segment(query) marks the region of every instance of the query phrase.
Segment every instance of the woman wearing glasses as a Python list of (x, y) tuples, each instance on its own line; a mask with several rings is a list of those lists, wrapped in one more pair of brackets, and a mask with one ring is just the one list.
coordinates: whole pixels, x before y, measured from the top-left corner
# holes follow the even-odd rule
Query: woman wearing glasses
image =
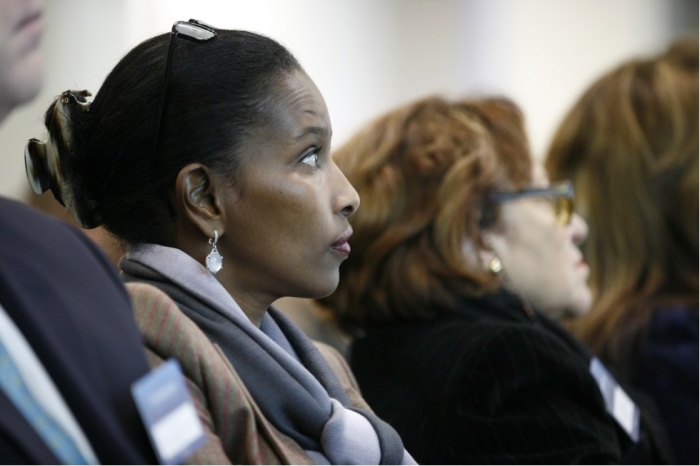
[[(360, 205), (357, 194), (330, 157), (331, 123), (323, 97), (290, 52), (273, 40), (250, 32), (220, 30), (192, 20), (174, 24), (171, 34), (154, 37), (133, 48), (114, 68), (91, 103), (87, 92), (66, 91), (47, 111), (48, 142), (29, 141), (26, 158), (29, 179), (36, 193), (50, 189), (85, 228), (103, 225), (130, 246), (120, 265), (127, 282), (136, 282), (137, 319), (153, 362), (174, 356), (180, 360), (205, 427), (209, 433), (208, 453), (198, 453), (193, 462), (368, 464), (413, 463), (396, 432), (371, 412), (353, 385), (354, 379), (338, 354), (325, 347), (318, 348), (270, 304), (282, 296), (319, 297), (331, 293), (337, 285), (339, 265), (349, 256), (351, 229), (347, 219)], [(178, 310), (162, 294), (148, 295), (143, 283), (161, 289), (177, 303)]]
[(507, 99), (491, 99), (451, 102), (433, 96), (398, 108), (377, 119), (335, 152), (333, 157), (363, 199), (363, 207), (350, 220), (354, 230), (352, 256), (342, 265), (339, 288), (319, 303), (333, 313), (341, 326), (356, 337), (350, 349), (350, 362), (364, 395), (375, 411), (397, 429), (419, 464), (582, 464), (654, 461), (645, 429), (639, 432), (635, 417), (617, 420), (609, 414), (595, 379), (589, 372), (589, 359), (576, 342), (540, 311), (553, 315), (580, 314), (589, 307), (588, 270), (578, 246), (588, 234), (585, 222), (572, 211), (573, 192), (568, 184), (550, 186), (541, 166), (531, 160), (520, 110)]

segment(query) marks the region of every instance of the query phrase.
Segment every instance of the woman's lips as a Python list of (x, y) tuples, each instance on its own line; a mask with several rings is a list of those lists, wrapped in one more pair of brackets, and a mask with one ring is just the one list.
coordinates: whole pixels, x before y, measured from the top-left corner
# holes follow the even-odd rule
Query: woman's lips
[(331, 245), (331, 249), (335, 250), (346, 255), (349, 255), (351, 251), (351, 248), (348, 242), (349, 239), (352, 235), (352, 229), (350, 228), (336, 241)]

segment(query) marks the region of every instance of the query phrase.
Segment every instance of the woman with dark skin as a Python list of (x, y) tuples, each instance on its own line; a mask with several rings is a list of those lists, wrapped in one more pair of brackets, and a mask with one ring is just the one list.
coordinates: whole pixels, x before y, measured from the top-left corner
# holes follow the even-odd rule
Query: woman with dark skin
[[(166, 292), (183, 312), (164, 312), (165, 323), (148, 315), (136, 315), (148, 347), (161, 358), (180, 356), (204, 424), (218, 436), (231, 461), (255, 462), (382, 463), (413, 462), (393, 429), (374, 415), (352, 385), (352, 374), (328, 348), (318, 348), (270, 304), (282, 296), (321, 297), (333, 291), (338, 283), (338, 267), (350, 255), (348, 217), (359, 207), (358, 195), (330, 157), (331, 123), (323, 96), (289, 51), (273, 40), (254, 33), (216, 29), (193, 20), (175, 23), (172, 34), (157, 36), (137, 46), (118, 63), (90, 104), (85, 92), (67, 91), (47, 111), (48, 142), (30, 141), (28, 148), (28, 172), (37, 192), (50, 187), (85, 228), (101, 225), (130, 245), (120, 265), (125, 280), (149, 284)], [(242, 448), (267, 435), (274, 459), (256, 458), (258, 447), (248, 448), (252, 456), (236, 456)], [(219, 399), (228, 395), (231, 385), (253, 400), (236, 409)], [(210, 379), (198, 382), (202, 365), (213, 366), (218, 353), (223, 353), (228, 361), (218, 361)], [(214, 356), (205, 358), (187, 353), (187, 348), (201, 348)], [(251, 414), (252, 424), (243, 424), (241, 413)], [(229, 387), (216, 386), (221, 377), (228, 377)], [(230, 426), (240, 427), (241, 435), (230, 434)], [(230, 417), (217, 422), (222, 411)]]

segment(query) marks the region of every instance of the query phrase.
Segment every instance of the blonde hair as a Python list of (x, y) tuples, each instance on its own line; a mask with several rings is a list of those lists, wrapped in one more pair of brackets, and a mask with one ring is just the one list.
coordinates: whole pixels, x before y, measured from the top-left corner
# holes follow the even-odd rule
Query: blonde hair
[(587, 90), (566, 116), (555, 135), (546, 160), (546, 166), (552, 179), (571, 179), (575, 187), (579, 210), (589, 223), (589, 235), (583, 250), (591, 271), (590, 282), (595, 301), (589, 314), (572, 324), (573, 331), (622, 373), (644, 339), (644, 330), (653, 310), (678, 303), (698, 305), (698, 38), (685, 38), (673, 43), (666, 52), (650, 59), (630, 60), (603, 76)]

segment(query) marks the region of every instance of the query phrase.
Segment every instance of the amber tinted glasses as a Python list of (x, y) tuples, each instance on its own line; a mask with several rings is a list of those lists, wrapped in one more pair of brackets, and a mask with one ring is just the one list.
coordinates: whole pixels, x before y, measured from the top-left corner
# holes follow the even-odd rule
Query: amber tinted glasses
[(545, 188), (528, 188), (515, 191), (491, 193), (490, 199), (495, 202), (505, 202), (518, 199), (538, 197), (549, 199), (552, 203), (557, 221), (562, 225), (568, 225), (571, 221), (574, 210), (574, 191), (573, 186), (570, 181), (565, 181)]

